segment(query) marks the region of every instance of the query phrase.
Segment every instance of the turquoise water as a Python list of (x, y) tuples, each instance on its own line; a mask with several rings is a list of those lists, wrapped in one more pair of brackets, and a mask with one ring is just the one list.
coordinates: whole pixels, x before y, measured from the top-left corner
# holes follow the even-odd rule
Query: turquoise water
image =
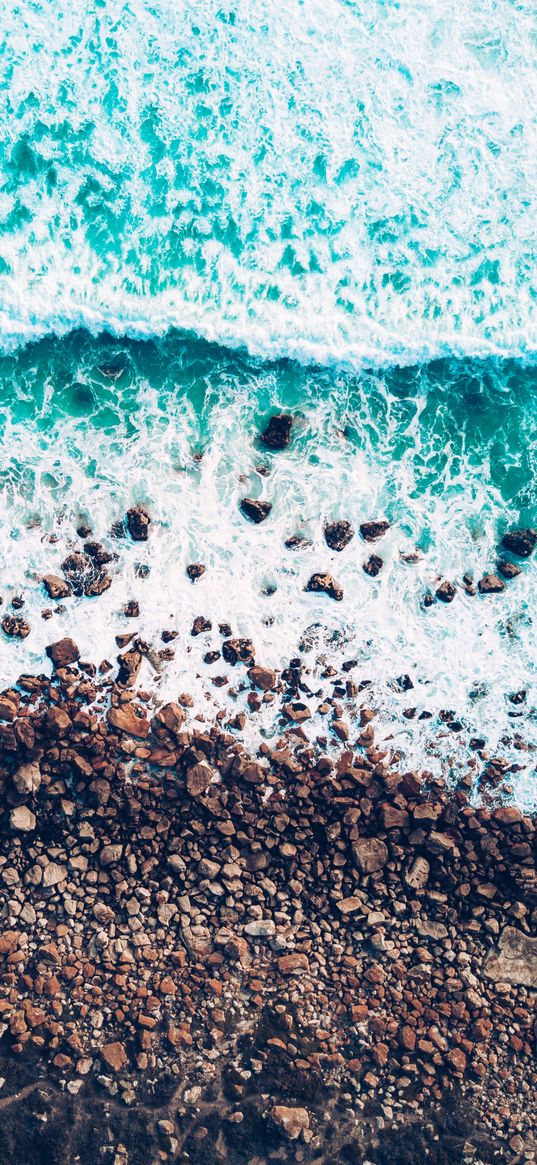
[[(536, 458), (537, 28), (534, 4), (481, 0), (452, 7), (444, 0), (395, 4), (324, 0), (245, 3), (97, 0), (91, 8), (80, 0), (6, 3), (0, 24), (0, 596), (23, 595), (32, 633), (23, 641), (0, 641), (0, 683), (12, 683), (22, 669), (42, 668), (45, 645), (71, 632), (90, 659), (116, 658), (115, 634), (134, 628), (121, 611), (129, 598), (141, 603), (136, 629), (155, 643), (164, 627), (178, 630), (173, 661), (145, 679), (163, 694), (189, 688), (209, 716), (229, 697), (211, 682), (223, 666), (202, 661), (219, 636), (190, 638), (191, 619), (202, 613), (254, 638), (260, 659), (280, 667), (302, 648), (319, 691), (326, 662), (357, 658), (356, 679), (370, 679), (384, 734), (409, 762), (445, 770), (468, 764), (470, 737), (483, 735), (490, 750), (522, 766), (517, 795), (531, 801), (534, 763), (520, 742), (536, 747), (535, 568), (531, 561), (500, 597), (467, 596), (459, 582), (467, 570), (477, 579), (495, 567), (498, 541), (508, 524), (537, 525)], [(58, 570), (82, 519), (115, 554), (113, 587), (97, 600), (71, 599), (47, 622), (41, 576)], [(368, 551), (357, 537), (340, 556), (327, 550), (323, 523), (338, 516), (358, 523), (384, 514), (393, 525), (381, 548), (384, 570), (374, 581), (361, 570)], [(135, 500), (148, 505), (154, 522), (146, 548), (110, 538), (111, 526)], [(276, 407), (295, 414), (293, 445), (282, 455), (259, 450), (255, 436)], [(330, 570), (345, 588), (341, 605), (302, 589), (314, 570)], [(238, 509), (245, 493), (272, 501), (272, 514), (261, 527), (248, 525)], [(455, 603), (424, 608), (423, 599), (446, 577), (459, 584)], [(267, 710), (248, 726), (253, 735), (275, 731)], [(184, 573), (191, 560), (208, 566), (195, 588)], [(291, 553), (283, 543), (297, 532), (312, 545)], [(415, 688), (401, 694), (393, 685), (400, 674), (410, 675)], [(447, 709), (462, 725), (455, 734), (438, 717)], [(508, 696), (524, 688), (526, 703), (514, 706)], [(141, 579), (140, 558), (152, 569)]]

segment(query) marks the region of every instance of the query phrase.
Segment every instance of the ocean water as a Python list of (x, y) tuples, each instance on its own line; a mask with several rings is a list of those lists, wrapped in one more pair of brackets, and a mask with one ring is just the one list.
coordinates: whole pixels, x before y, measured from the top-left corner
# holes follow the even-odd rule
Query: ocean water
[[(448, 773), (472, 763), (474, 737), (520, 770), (509, 775), (520, 801), (536, 803), (537, 718), (535, 565), (530, 561), (500, 597), (467, 596), (459, 583), (467, 570), (477, 579), (495, 567), (499, 539), (509, 524), (536, 525), (537, 17), (533, 3), (490, 0), (360, 4), (345, 0), (215, 3), (127, 0), (8, 0), (0, 15), (0, 591), (5, 606), (22, 593), (32, 632), (25, 641), (0, 640), (0, 684), (12, 684), (22, 670), (45, 670), (44, 645), (70, 632), (93, 662), (116, 658), (115, 634), (134, 629), (159, 646), (161, 629), (177, 629), (174, 659), (144, 677), (163, 697), (188, 689), (208, 717), (232, 699), (211, 681), (226, 668), (202, 660), (219, 643), (218, 621), (255, 640), (259, 661), (280, 667), (302, 650), (312, 692), (326, 690), (326, 663), (356, 660), (352, 678), (372, 683), (363, 699), (377, 708), (383, 735), (406, 763)], [(115, 554), (113, 587), (98, 599), (71, 599), (47, 622), (41, 576), (58, 570), (82, 519)], [(393, 525), (380, 546), (384, 571), (373, 581), (361, 569), (370, 550), (357, 536), (341, 555), (327, 550), (324, 521), (339, 517), (359, 522), (385, 515)], [(111, 538), (111, 526), (135, 500), (149, 507), (154, 524), (147, 546)], [(275, 408), (295, 415), (292, 448), (276, 455), (259, 448), (256, 436)], [(303, 592), (315, 570), (330, 570), (344, 587), (343, 603)], [(248, 525), (238, 510), (243, 495), (264, 497), (274, 506), (263, 526)], [(447, 577), (460, 585), (454, 604), (424, 607), (423, 598)], [(268, 708), (246, 726), (252, 737), (277, 731)], [(202, 613), (213, 621), (214, 631), (193, 640), (191, 620)], [(189, 561), (205, 562), (206, 574), (193, 586), (184, 573)], [(131, 597), (140, 602), (140, 619), (127, 620), (121, 610)], [(284, 539), (298, 532), (312, 545), (289, 552)], [(401, 692), (402, 674), (414, 685)]]

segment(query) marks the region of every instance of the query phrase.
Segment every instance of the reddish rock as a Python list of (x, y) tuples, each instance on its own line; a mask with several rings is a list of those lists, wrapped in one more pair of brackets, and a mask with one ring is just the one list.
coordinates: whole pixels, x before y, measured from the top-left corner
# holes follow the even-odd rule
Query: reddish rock
[(106, 1065), (115, 1072), (120, 1072), (128, 1062), (128, 1058), (126, 1053), (124, 1044), (118, 1041), (115, 1041), (103, 1046), (100, 1050), (101, 1058), (105, 1061)]
[(505, 583), (495, 574), (488, 574), (481, 578), (478, 583), (478, 589), (480, 594), (495, 594), (503, 592), (505, 589)]
[(288, 975), (309, 969), (309, 963), (306, 955), (302, 953), (297, 952), (282, 956), (278, 960), (278, 967), (281, 974)]
[(389, 854), (387, 846), (381, 839), (373, 837), (374, 838), (362, 838), (352, 843), (352, 849), (355, 860), (363, 874), (367, 874), (375, 872), (383, 867), (388, 860)]
[(108, 723), (113, 727), (124, 733), (143, 739), (147, 738), (150, 726), (148, 721), (144, 717), (137, 716), (134, 705), (130, 704), (126, 704), (117, 708), (113, 707), (108, 710), (107, 715)]
[(65, 598), (71, 595), (71, 588), (68, 582), (58, 576), (52, 575), (48, 575), (43, 577), (43, 583), (46, 591), (49, 597), (55, 600)]
[(197, 797), (206, 792), (212, 782), (214, 775), (214, 771), (210, 766), (203, 762), (190, 766), (187, 772), (186, 779), (187, 789), (192, 797)]
[(30, 634), (31, 629), (30, 624), (25, 621), (22, 617), (9, 614), (7, 614), (2, 621), (2, 628), (5, 634), (10, 637), (24, 639)]
[(310, 1122), (309, 1115), (306, 1109), (301, 1107), (292, 1107), (277, 1105), (271, 1109), (270, 1115), (278, 1130), (291, 1140), (297, 1140), (304, 1131), (309, 1129)]
[(75, 642), (70, 638), (67, 637), (61, 640), (47, 646), (46, 653), (56, 668), (63, 668), (77, 662), (80, 657), (80, 652)]

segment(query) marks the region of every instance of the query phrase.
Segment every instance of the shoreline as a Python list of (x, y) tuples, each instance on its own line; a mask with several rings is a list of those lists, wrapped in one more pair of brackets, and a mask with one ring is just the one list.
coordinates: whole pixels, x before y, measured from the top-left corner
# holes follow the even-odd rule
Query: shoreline
[[(537, 986), (535, 823), (514, 806), (475, 807), (464, 784), (456, 788), (395, 770), (375, 740), (374, 713), (362, 708), (360, 734), (352, 742), (343, 727), (335, 755), (308, 741), (300, 725), (300, 701), (287, 676), (287, 707), (297, 713), (274, 744), (262, 743), (254, 756), (222, 722), (186, 724), (188, 696), (154, 709), (150, 693), (135, 690), (136, 669), (114, 681), (89, 674), (71, 640), (52, 646), (53, 677), (21, 677), (17, 687), (0, 695), (0, 777), (4, 792), (1, 837), (2, 920), (0, 985), (1, 1059), (0, 1128), (17, 1106), (17, 1082), (34, 1077), (79, 1111), (119, 1103), (151, 1113), (155, 1095), (168, 1095), (165, 1118), (160, 1105), (147, 1117), (147, 1160), (260, 1161), (329, 1159), (345, 1142), (374, 1161), (393, 1135), (422, 1125), (431, 1109), (469, 1108), (480, 1160), (532, 1161), (535, 1118), (535, 990)], [(248, 683), (255, 703), (271, 673), (230, 659), (230, 672)], [(135, 1165), (137, 1150), (127, 1150), (121, 1165)]]

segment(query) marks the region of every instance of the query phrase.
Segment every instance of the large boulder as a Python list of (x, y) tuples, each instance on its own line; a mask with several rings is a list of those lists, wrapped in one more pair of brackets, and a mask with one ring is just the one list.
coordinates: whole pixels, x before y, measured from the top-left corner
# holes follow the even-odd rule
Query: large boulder
[(280, 1105), (276, 1105), (271, 1110), (271, 1117), (278, 1130), (289, 1139), (293, 1140), (297, 1140), (302, 1132), (309, 1129), (310, 1122), (309, 1115), (306, 1109), (302, 1107), (291, 1107)]
[(274, 414), (270, 419), (260, 438), (264, 445), (274, 450), (281, 450), (287, 447), (290, 443), (293, 420), (291, 414)]
[(503, 548), (520, 557), (529, 557), (532, 553), (537, 543), (537, 530), (530, 528), (522, 528), (509, 531), (503, 536), (501, 544)]
[(389, 856), (389, 852), (385, 842), (378, 838), (374, 837), (370, 838), (361, 838), (352, 843), (352, 849), (355, 860), (362, 873), (367, 874), (375, 872), (381, 869), (387, 863)]
[(537, 990), (537, 937), (531, 937), (512, 927), (505, 927), (500, 937), (498, 948), (490, 953), (484, 961), (483, 970), (487, 976), (497, 982), (505, 982)]
[(240, 508), (243, 515), (254, 523), (259, 524), (265, 520), (271, 512), (272, 506), (271, 502), (258, 500), (246, 497), (241, 500), (240, 504)]

